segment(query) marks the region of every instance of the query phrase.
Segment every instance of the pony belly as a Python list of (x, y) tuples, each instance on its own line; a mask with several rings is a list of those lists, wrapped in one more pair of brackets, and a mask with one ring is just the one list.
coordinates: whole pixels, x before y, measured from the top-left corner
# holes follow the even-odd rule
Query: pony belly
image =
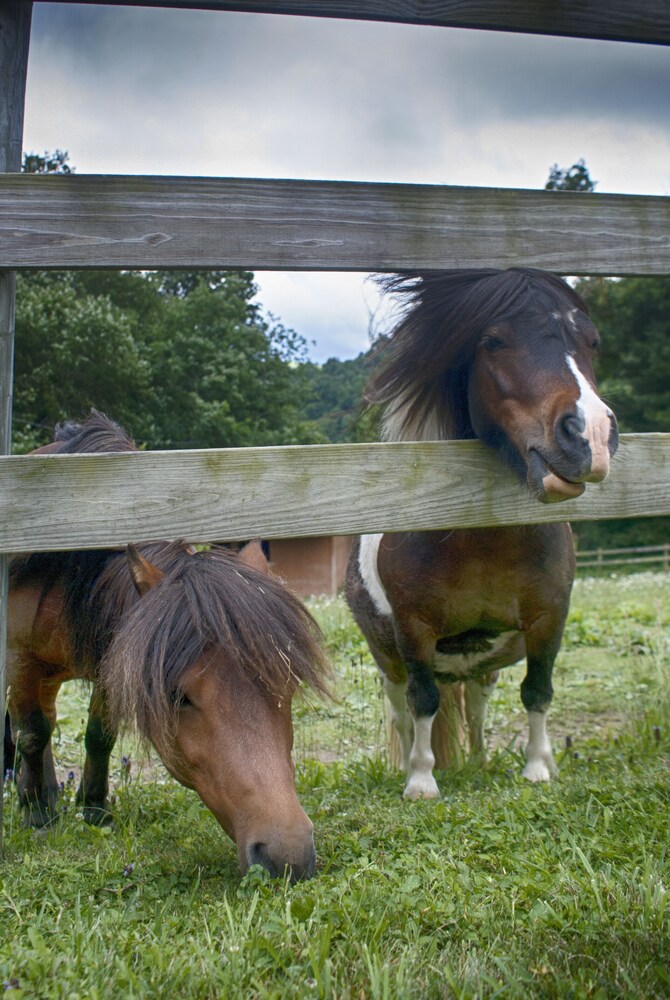
[(434, 663), (434, 672), (438, 680), (444, 683), (478, 679), (494, 671), (514, 664), (525, 657), (525, 646), (522, 635), (515, 631), (507, 631), (489, 640), (488, 649), (483, 651), (445, 653), (436, 651)]

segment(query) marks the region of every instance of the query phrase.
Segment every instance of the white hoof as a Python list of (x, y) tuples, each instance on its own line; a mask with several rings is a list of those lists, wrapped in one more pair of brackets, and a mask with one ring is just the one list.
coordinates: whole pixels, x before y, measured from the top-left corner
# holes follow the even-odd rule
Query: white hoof
[(533, 761), (528, 761), (522, 773), (523, 777), (532, 782), (547, 782), (551, 780), (552, 775), (556, 773), (556, 769), (553, 761), (549, 762), (542, 760), (535, 760)]
[(404, 798), (414, 801), (420, 799), (436, 799), (440, 798), (439, 789), (432, 773), (427, 775), (417, 774), (410, 776), (403, 794)]

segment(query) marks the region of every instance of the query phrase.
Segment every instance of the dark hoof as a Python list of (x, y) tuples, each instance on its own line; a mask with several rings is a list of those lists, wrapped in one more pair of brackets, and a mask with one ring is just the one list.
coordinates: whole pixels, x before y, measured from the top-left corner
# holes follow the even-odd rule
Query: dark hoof
[(61, 819), (61, 813), (49, 806), (44, 806), (38, 803), (32, 803), (23, 807), (23, 815), (22, 824), (23, 828), (44, 829), (53, 826)]
[(108, 826), (113, 823), (113, 815), (103, 806), (94, 806), (90, 805), (85, 807), (82, 811), (84, 820), (87, 824), (99, 827)]

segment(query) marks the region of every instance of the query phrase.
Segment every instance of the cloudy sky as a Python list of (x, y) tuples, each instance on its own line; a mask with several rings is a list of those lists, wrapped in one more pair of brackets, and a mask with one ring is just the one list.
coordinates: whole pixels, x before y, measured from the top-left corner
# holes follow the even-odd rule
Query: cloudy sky
[[(130, 173), (331, 179), (541, 188), (553, 163), (566, 167), (583, 157), (600, 192), (670, 195), (670, 47), (375, 23), (214, 12), (35, 3), (28, 80), (24, 148), (33, 152), (65, 148), (78, 173)], [(377, 308), (375, 288), (360, 275), (257, 272), (262, 306), (310, 340), (313, 360), (353, 356), (368, 346), (369, 313)]]

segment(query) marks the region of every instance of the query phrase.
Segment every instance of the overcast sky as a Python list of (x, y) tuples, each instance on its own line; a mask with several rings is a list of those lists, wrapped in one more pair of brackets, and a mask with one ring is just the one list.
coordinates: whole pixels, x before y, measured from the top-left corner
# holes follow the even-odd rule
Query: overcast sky
[[(670, 195), (670, 47), (387, 24), (230, 13), (35, 3), (28, 78), (24, 149), (36, 152), (65, 148), (78, 173), (131, 173), (331, 179), (542, 188), (554, 162), (565, 168), (584, 157), (598, 192)], [(360, 275), (256, 272), (263, 306), (314, 343), (309, 352), (314, 360), (351, 357), (368, 347), (368, 319), (377, 302), (374, 287)]]

